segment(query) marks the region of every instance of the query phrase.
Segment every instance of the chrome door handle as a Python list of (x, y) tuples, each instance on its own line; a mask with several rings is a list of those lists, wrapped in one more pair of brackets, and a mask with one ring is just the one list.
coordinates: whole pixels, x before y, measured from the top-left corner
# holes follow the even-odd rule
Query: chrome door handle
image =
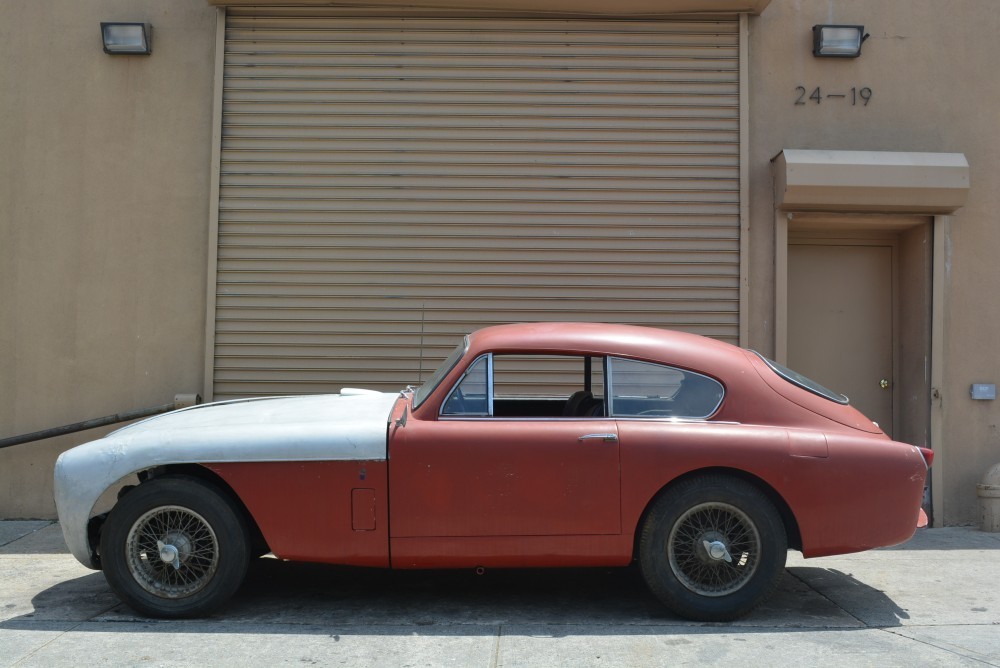
[(592, 434), (588, 434), (578, 437), (578, 441), (592, 440), (599, 439), (605, 442), (618, 442), (618, 435), (614, 433), (594, 433)]

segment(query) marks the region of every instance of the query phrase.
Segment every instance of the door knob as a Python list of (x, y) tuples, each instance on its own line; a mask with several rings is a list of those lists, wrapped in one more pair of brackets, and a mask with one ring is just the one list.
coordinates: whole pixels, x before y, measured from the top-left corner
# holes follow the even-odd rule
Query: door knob
[(889, 380), (885, 379), (880, 379), (879, 384), (880, 388), (884, 389), (888, 389), (890, 385), (890, 384)]

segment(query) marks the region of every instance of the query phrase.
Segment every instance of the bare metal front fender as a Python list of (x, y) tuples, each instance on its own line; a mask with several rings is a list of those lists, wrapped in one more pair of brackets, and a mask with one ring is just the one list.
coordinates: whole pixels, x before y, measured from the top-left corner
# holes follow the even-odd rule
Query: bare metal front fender
[(126, 427), (99, 440), (81, 445), (62, 454), (56, 462), (54, 474), (54, 496), (65, 541), (72, 554), (86, 567), (98, 569), (87, 535), (88, 523), (96, 503), (103, 493), (124, 477), (153, 467), (171, 464), (228, 462), (381, 460), (386, 458), (387, 427), (390, 413), (399, 394), (375, 394), (310, 396), (212, 404), (181, 410)]

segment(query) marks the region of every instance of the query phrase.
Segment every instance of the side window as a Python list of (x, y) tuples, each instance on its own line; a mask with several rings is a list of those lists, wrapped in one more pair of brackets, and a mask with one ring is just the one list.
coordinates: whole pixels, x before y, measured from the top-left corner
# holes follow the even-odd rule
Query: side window
[(489, 386), (489, 356), (482, 356), (471, 365), (445, 401), (441, 410), (441, 415), (460, 416), (487, 416), (491, 414), (488, 390)]
[(610, 357), (611, 414), (615, 417), (643, 417), (648, 418), (669, 417), (702, 419), (711, 416), (721, 404), (724, 392), (723, 387), (718, 381), (698, 373), (656, 364)]
[(442, 417), (487, 417), (528, 419), (551, 418), (588, 418), (605, 416), (604, 383), (604, 357), (537, 354), (486, 354), (475, 360), (452, 389), (439, 411)]
[(604, 358), (595, 356), (536, 354), (498, 354), (493, 355), (493, 416), (500, 418), (579, 418), (602, 417), (604, 413)]

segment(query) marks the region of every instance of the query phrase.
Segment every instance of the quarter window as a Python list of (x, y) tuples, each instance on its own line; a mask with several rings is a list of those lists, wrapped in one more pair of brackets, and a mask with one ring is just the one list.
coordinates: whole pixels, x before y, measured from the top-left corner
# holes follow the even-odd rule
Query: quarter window
[(611, 415), (616, 417), (705, 419), (715, 413), (722, 402), (724, 391), (722, 384), (706, 375), (662, 365), (619, 358), (609, 358), (611, 397)]
[(482, 356), (473, 362), (442, 405), (441, 415), (486, 416), (491, 415), (489, 396), (489, 375), (490, 361), (488, 356)]

